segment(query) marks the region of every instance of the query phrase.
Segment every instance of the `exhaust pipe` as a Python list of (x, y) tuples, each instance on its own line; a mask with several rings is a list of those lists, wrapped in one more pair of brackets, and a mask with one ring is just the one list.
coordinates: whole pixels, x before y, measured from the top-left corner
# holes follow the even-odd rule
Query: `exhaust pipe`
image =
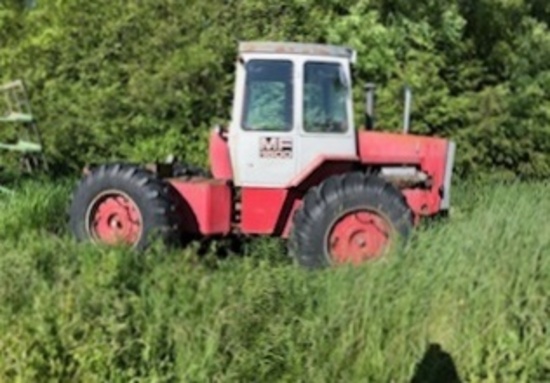
[(366, 108), (365, 121), (366, 130), (370, 131), (374, 129), (374, 102), (376, 85), (373, 83), (367, 83), (365, 86), (365, 103), (366, 101), (365, 108)]
[(412, 91), (409, 85), (405, 85), (405, 101), (404, 122), (404, 134), (408, 134), (410, 130), (410, 117), (411, 111), (412, 95)]

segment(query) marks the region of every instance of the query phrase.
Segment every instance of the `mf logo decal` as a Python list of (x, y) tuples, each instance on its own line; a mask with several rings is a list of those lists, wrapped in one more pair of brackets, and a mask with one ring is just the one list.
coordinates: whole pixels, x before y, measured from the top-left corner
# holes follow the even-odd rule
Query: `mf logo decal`
[(291, 159), (293, 155), (293, 143), (292, 139), (288, 138), (274, 137), (260, 137), (260, 158), (270, 158)]

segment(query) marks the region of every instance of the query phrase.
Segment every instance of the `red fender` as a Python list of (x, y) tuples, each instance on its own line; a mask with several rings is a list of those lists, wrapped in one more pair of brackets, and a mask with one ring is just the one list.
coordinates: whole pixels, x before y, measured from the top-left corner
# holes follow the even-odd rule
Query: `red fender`
[(224, 180), (233, 180), (233, 174), (228, 143), (224, 132), (221, 128), (217, 127), (211, 130), (209, 141), (209, 160), (212, 174), (215, 179)]

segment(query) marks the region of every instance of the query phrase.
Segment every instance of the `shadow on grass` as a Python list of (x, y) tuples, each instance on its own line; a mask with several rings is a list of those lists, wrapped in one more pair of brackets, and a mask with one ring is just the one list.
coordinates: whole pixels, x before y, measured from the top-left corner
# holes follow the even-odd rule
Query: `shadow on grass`
[(193, 241), (190, 245), (194, 248), (199, 258), (203, 260), (205, 265), (217, 267), (220, 263), (233, 259), (244, 258), (256, 261), (267, 261), (273, 265), (286, 265), (292, 263), (286, 252), (286, 241), (279, 238), (261, 237), (231, 236), (223, 238), (205, 238)]
[(39, 182), (46, 184), (53, 182), (63, 182), (64, 178), (55, 178), (41, 170), (31, 172), (25, 171), (17, 171), (3, 167), (0, 163), (0, 187), (8, 191), (15, 193), (24, 187), (24, 185), (33, 182)]
[(442, 349), (442, 347), (438, 344), (430, 344), (421, 361), (416, 366), (415, 373), (410, 382), (411, 383), (460, 383), (462, 382), (460, 378), (454, 361), (451, 355)]

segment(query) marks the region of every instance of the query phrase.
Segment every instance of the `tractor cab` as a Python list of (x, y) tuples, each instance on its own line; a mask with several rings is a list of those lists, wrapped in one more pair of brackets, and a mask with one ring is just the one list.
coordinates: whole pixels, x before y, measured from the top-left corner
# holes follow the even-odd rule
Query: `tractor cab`
[(240, 44), (232, 115), (228, 136), (230, 159), (234, 184), (241, 187), (286, 187), (309, 166), (325, 157), (356, 158), (357, 148), (352, 105), (352, 82), (350, 68), (355, 59), (355, 51), (342, 47), (296, 43), (246, 42)]

